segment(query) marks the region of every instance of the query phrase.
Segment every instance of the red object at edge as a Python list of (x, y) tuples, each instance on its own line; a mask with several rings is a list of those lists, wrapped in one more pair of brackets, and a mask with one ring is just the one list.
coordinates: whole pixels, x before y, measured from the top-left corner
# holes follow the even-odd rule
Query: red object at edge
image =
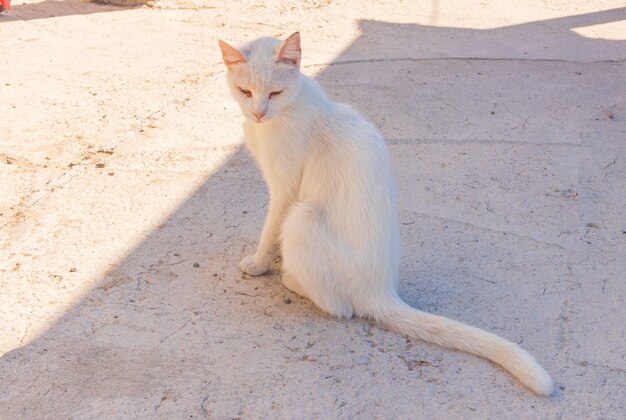
[(0, 12), (5, 11), (3, 10), (8, 10), (10, 7), (10, 0), (0, 0)]

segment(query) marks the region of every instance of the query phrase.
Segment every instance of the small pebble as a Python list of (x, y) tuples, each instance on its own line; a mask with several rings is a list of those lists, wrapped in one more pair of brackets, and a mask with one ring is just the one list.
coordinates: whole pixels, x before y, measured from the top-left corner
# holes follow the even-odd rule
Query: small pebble
[(69, 272), (77, 272), (77, 269), (73, 267), (69, 269)]
[(114, 174), (114, 172), (109, 172), (108, 174), (109, 176), (113, 176)]
[(284, 303), (287, 304), (291, 304), (292, 302), (290, 298), (289, 297), (285, 297), (283, 300)]
[(98, 161), (95, 166), (97, 167), (95, 168), (103, 168), (105, 167), (105, 163), (102, 161)]
[(197, 268), (200, 267), (199, 262), (198, 264), (197, 262), (193, 264), (193, 267)]

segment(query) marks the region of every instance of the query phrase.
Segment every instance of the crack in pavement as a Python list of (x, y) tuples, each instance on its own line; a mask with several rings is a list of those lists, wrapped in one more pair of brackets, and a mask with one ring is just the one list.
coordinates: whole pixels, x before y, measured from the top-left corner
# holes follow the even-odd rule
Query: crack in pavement
[(404, 61), (413, 62), (436, 61), (490, 61), (527, 62), (579, 64), (621, 64), (626, 63), (626, 59), (606, 60), (598, 60), (582, 61), (562, 59), (538, 58), (534, 59), (528, 58), (516, 58), (512, 57), (508, 58), (502, 57), (428, 57), (421, 58), (406, 57), (399, 57), (395, 58), (381, 58), (361, 59), (345, 60), (333, 62), (317, 63), (305, 65), (304, 68), (352, 64), (388, 62), (399, 62)]
[(520, 145), (529, 146), (548, 147), (552, 146), (559, 147), (570, 147), (575, 148), (586, 147), (579, 143), (557, 142), (534, 142), (514, 140), (498, 139), (499, 140), (485, 139), (457, 139), (435, 138), (428, 139), (412, 138), (386, 137), (385, 139), (388, 145), (392, 146), (397, 145), (426, 144), (452, 144), (456, 145), (471, 144), (500, 145)]

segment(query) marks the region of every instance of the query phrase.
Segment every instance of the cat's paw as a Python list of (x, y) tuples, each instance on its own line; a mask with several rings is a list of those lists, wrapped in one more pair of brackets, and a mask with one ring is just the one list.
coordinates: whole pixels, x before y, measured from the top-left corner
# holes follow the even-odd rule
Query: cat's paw
[(269, 258), (263, 261), (259, 261), (253, 256), (247, 256), (241, 261), (240, 266), (241, 271), (250, 275), (255, 276), (263, 274), (268, 271), (270, 263)]

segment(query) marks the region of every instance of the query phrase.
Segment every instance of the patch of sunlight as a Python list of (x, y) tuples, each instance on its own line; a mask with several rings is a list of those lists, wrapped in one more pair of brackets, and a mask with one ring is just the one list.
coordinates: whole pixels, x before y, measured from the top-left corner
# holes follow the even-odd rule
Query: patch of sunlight
[[(164, 127), (153, 131), (161, 133), (150, 138), (136, 139), (135, 144), (121, 145), (107, 161), (104, 169), (98, 170), (93, 163), (74, 168), (73, 176), (51, 181), (57, 186), (23, 211), (22, 217), (2, 227), (3, 242), (0, 246), (0, 356), (12, 350), (28, 344), (42, 334), (63, 316), (72, 310), (73, 306), (99, 285), (108, 272), (112, 271), (130, 255), (155, 231), (165, 224), (190, 197), (237, 152), (241, 144), (227, 144), (227, 139), (233, 137), (220, 128), (214, 128), (212, 137), (187, 136), (188, 140), (179, 134), (175, 137), (171, 128), (178, 120), (183, 127), (189, 117), (179, 113), (175, 119), (163, 118)], [(162, 132), (170, 132), (173, 136), (164, 136)]]
[(608, 23), (576, 28), (571, 30), (582, 37), (593, 39), (600, 39), (618, 41), (626, 41), (626, 20), (617, 21)]

